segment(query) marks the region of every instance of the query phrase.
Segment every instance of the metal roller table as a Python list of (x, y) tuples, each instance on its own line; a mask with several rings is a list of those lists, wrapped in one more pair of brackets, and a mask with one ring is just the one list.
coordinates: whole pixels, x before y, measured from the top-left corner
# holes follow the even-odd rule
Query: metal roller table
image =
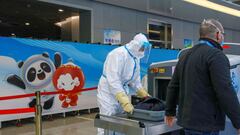
[(108, 135), (109, 131), (113, 131), (123, 133), (127, 135), (157, 135), (169, 132), (174, 131), (181, 129), (181, 127), (177, 125), (176, 126), (176, 122), (172, 127), (167, 126), (164, 122), (165, 121), (156, 122), (144, 120), (128, 118), (126, 114), (114, 116), (108, 116), (100, 114), (97, 114), (95, 119), (94, 121), (94, 125), (95, 127), (104, 129), (106, 135)]

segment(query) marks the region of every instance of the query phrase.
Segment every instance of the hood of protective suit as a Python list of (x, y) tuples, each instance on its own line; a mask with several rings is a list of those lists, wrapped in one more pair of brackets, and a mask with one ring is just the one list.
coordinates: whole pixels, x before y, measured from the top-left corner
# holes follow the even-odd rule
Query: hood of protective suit
[(134, 57), (139, 58), (143, 58), (144, 56), (144, 52), (141, 52), (139, 51), (142, 46), (144, 42), (149, 42), (145, 35), (141, 33), (137, 34), (133, 39), (134, 40), (132, 40), (126, 45), (127, 47)]

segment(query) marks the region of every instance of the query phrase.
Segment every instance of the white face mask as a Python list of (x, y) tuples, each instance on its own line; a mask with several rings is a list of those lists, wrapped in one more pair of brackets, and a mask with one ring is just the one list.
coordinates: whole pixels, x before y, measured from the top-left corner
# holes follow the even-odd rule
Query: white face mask
[(137, 56), (135, 57), (139, 58), (143, 58), (144, 56), (144, 51), (140, 51), (142, 52), (138, 51), (136, 54)]

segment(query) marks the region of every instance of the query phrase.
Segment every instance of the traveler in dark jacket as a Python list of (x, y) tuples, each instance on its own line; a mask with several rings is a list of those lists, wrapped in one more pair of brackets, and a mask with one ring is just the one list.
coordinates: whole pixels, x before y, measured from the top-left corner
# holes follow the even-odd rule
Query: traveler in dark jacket
[[(177, 124), (183, 127), (186, 135), (218, 135), (220, 130), (224, 130), (225, 124), (225, 114), (229, 117), (233, 125), (236, 129), (240, 129), (240, 107), (238, 99), (231, 82), (230, 71), (230, 64), (228, 58), (223, 54), (221, 46), (224, 40), (224, 30), (220, 22), (213, 19), (207, 19), (202, 22), (200, 26), (200, 39), (198, 44), (181, 55), (175, 69), (173, 77), (168, 86), (167, 92), (165, 121), (169, 126), (173, 125), (176, 114), (176, 108), (178, 104)], [(238, 134), (240, 134), (240, 130), (238, 130)]]

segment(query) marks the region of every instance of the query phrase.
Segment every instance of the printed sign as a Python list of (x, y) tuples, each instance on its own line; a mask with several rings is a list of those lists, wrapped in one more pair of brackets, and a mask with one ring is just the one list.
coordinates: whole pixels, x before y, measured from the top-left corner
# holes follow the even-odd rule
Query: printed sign
[(104, 44), (121, 44), (121, 32), (120, 31), (112, 30), (104, 30)]
[(184, 39), (184, 48), (188, 48), (193, 46), (193, 43), (191, 39)]
[(239, 85), (240, 81), (240, 66), (239, 65), (235, 68), (230, 70), (232, 80), (232, 84), (234, 88), (234, 89), (236, 92), (239, 99), (240, 101), (240, 89)]

